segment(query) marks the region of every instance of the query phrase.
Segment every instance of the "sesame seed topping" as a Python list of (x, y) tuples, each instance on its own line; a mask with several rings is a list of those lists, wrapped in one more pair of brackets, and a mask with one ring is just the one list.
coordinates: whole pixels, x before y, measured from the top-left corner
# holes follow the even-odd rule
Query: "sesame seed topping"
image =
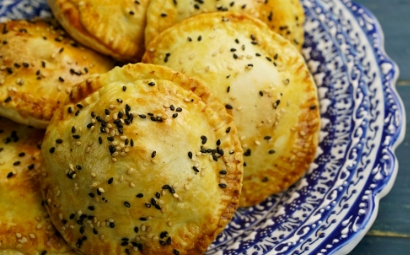
[(221, 184), (220, 182), (219, 187), (224, 188), (228, 187), (227, 186), (226, 184), (222, 183)]

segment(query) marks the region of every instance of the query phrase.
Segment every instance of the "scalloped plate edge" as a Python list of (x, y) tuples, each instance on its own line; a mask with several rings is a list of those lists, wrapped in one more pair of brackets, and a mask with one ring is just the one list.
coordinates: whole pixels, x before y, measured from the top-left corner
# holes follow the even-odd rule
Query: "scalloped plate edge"
[(399, 77), (400, 71), (398, 65), (389, 57), (385, 50), (385, 39), (383, 30), (378, 20), (374, 14), (368, 9), (364, 6), (353, 1), (352, 4), (356, 5), (361, 8), (362, 8), (364, 12), (375, 21), (376, 30), (380, 37), (380, 41), (379, 46), (381, 52), (387, 60), (391, 62), (393, 66), (393, 70), (395, 71), (394, 77), (392, 78), (390, 86), (395, 96), (399, 109), (402, 113), (402, 124), (396, 140), (391, 144), (390, 151), (392, 154), (394, 161), (394, 165), (390, 179), (387, 182), (380, 192), (379, 192), (373, 197), (374, 201), (374, 205), (373, 212), (364, 227), (356, 234), (354, 238), (351, 238), (349, 242), (342, 246), (338, 250), (334, 250), (331, 254), (338, 255), (347, 254), (351, 252), (360, 242), (363, 239), (374, 223), (377, 217), (379, 209), (380, 200), (388, 194), (391, 190), (395, 182), (397, 175), (399, 166), (397, 156), (395, 155), (395, 151), (400, 144), (404, 141), (406, 128), (406, 117), (405, 108), (402, 99), (397, 91), (396, 86)]

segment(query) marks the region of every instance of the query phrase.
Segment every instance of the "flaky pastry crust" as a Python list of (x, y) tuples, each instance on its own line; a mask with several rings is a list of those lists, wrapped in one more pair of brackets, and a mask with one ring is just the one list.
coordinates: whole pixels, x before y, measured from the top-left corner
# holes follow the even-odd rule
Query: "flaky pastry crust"
[(145, 31), (145, 45), (147, 46), (152, 39), (166, 29), (183, 20), (189, 17), (203, 13), (213, 12), (232, 11), (247, 14), (259, 19), (268, 25), (271, 29), (291, 41), (300, 51), (304, 42), (304, 32), (303, 25), (305, 20), (303, 8), (299, 0), (239, 0), (235, 1), (229, 0), (198, 1), (184, 0), (151, 0), (148, 6), (147, 15), (147, 25)]
[(11, 255), (70, 254), (75, 254), (59, 235), (56, 234), (56, 230), (51, 223), (46, 210), (42, 204), (44, 203), (40, 189), (39, 177), (40, 171), (39, 147), (43, 137), (44, 131), (31, 128), (0, 117), (0, 199), (0, 254), (5, 255)]
[(54, 15), (71, 36), (83, 44), (99, 52), (113, 57), (118, 60), (135, 62), (139, 61), (144, 51), (144, 32), (146, 24), (146, 9), (150, 0), (140, 0), (136, 1), (128, 0), (47, 0)]
[[(200, 82), (164, 67), (144, 64), (136, 64), (114, 69), (106, 74), (93, 77), (75, 87), (64, 107), (57, 112), (47, 129), (42, 148), (43, 173), (42, 186), (44, 197), (49, 202), (47, 207), (53, 222), (69, 244), (82, 254), (203, 254), (209, 245), (231, 219), (238, 206), (241, 187), (243, 158), (242, 152), (233, 119)], [(70, 109), (80, 112), (75, 116)]]
[(201, 14), (187, 19), (162, 33), (151, 42), (143, 58), (144, 62), (167, 66), (203, 81), (224, 104), (235, 120), (244, 152), (244, 186), (242, 192), (240, 206), (256, 205), (270, 195), (284, 190), (301, 177), (314, 159), (317, 146), (320, 121), (316, 86), (306, 66), (303, 58), (295, 47), (288, 41), (269, 29), (264, 23), (244, 14), (228, 12)]
[(41, 20), (29, 21), (19, 20), (0, 24), (2, 31), (0, 35), (0, 115), (20, 123), (44, 129), (53, 115), (55, 110), (62, 105), (70, 92), (73, 85), (86, 79), (89, 75), (108, 71), (114, 66), (113, 61), (77, 44), (61, 29), (55, 20)]

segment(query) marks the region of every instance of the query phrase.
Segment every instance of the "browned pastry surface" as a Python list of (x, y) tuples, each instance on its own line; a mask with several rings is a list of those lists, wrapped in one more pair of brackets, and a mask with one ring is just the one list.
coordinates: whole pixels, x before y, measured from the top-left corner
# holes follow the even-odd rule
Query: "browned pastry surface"
[(304, 41), (304, 31), (303, 26), (305, 18), (302, 6), (299, 0), (238, 0), (234, 1), (230, 0), (195, 1), (187, 0), (151, 0), (148, 7), (147, 14), (147, 26), (145, 30), (145, 45), (148, 45), (153, 38), (161, 32), (186, 18), (203, 13), (211, 12), (232, 11), (247, 14), (259, 19), (268, 25), (270, 29), (278, 33), (292, 42), (300, 51)]
[[(144, 64), (137, 64), (116, 68), (106, 74), (91, 78), (74, 88), (68, 102), (57, 112), (47, 130), (42, 149), (43, 169), (42, 188), (53, 223), (71, 246), (83, 254), (202, 254), (231, 219), (238, 205), (242, 176), (242, 152), (233, 119), (200, 82), (164, 67)], [(80, 111), (77, 116), (73, 112)]]
[(43, 205), (42, 195), (40, 189), (39, 177), (40, 171), (40, 147), (41, 141), (44, 135), (44, 131), (25, 126), (0, 117), (0, 219), (0, 254), (5, 255), (31, 255), (50, 254), (54, 255), (63, 254), (75, 254), (64, 241), (56, 232), (50, 221), (48, 214)]
[(150, 43), (143, 58), (144, 62), (163, 65), (203, 81), (220, 100), (234, 117), (244, 152), (244, 185), (241, 197), (241, 206), (253, 205), (262, 201), (269, 195), (282, 191), (287, 188), (302, 176), (314, 159), (317, 146), (320, 120), (316, 87), (300, 53), (290, 42), (269, 29), (266, 24), (245, 14), (228, 12), (202, 14), (186, 19), (160, 34)]
[(0, 25), (2, 32), (0, 36), (0, 115), (20, 123), (41, 128), (45, 128), (57, 108), (61, 106), (70, 92), (73, 85), (84, 80), (91, 74), (106, 72), (114, 66), (113, 61), (77, 44), (64, 32), (54, 20), (46, 21), (42, 20), (32, 21), (11, 21)]
[(144, 51), (144, 32), (146, 24), (146, 9), (150, 0), (140, 0), (136, 1), (130, 0), (47, 0), (54, 15), (71, 36), (83, 44), (95, 50), (113, 57), (122, 61), (130, 61), (135, 62), (139, 61)]

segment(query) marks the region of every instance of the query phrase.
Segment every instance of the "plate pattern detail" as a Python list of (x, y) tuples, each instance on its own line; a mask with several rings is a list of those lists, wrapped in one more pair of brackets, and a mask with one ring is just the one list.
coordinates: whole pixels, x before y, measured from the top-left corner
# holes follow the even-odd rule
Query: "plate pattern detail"
[[(207, 255), (214, 255), (311, 254), (345, 254), (355, 247), (352, 240), (360, 240), (373, 222), (380, 197), (388, 192), (392, 185), (397, 172), (397, 160), (394, 154), (394, 149), (403, 138), (405, 118), (404, 108), (394, 87), (399, 72), (395, 63), (384, 52), (383, 35), (377, 20), (368, 10), (348, 0), (301, 0), (306, 14), (304, 56), (318, 87), (322, 125), (320, 135), (320, 142), (315, 161), (303, 178), (285, 192), (270, 197), (260, 204), (252, 207), (239, 209), (231, 222), (207, 251)], [(10, 19), (16, 19), (51, 16), (46, 0), (3, 0), (0, 4), (0, 23)]]

